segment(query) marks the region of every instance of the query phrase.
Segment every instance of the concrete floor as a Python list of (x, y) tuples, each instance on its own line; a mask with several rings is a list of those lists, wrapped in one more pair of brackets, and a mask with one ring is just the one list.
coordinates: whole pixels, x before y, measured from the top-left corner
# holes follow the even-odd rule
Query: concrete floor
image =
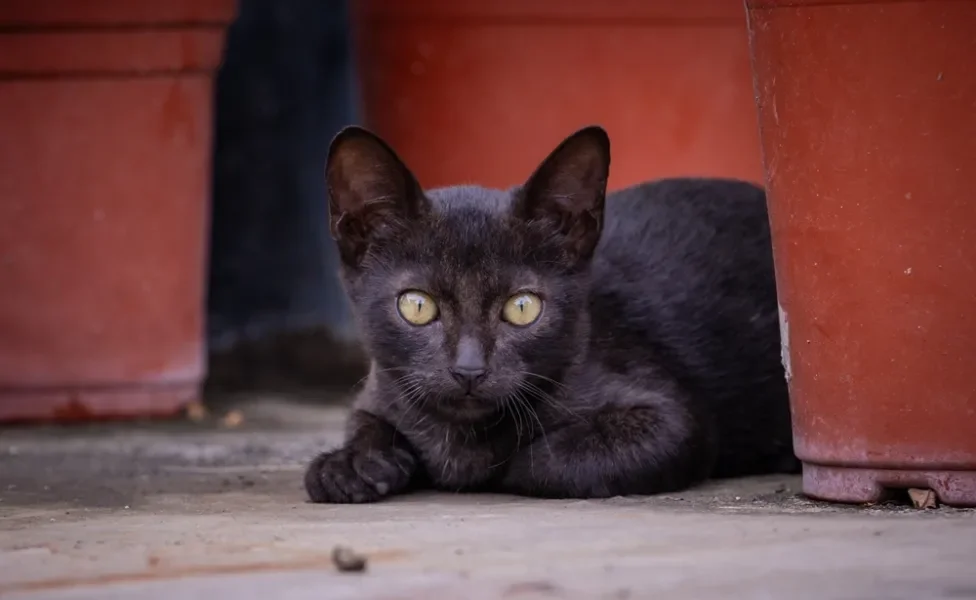
[[(976, 511), (945, 509), (919, 511), (905, 507), (841, 507), (812, 502), (798, 496), (796, 478), (776, 477), (711, 484), (683, 494), (598, 501), (543, 501), (497, 496), (420, 495), (369, 506), (324, 506), (307, 504), (300, 483), (303, 463), (319, 448), (338, 442), (343, 411), (265, 399), (243, 404), (244, 424), (224, 430), (211, 423), (0, 430), (0, 597), (5, 599), (254, 598), (294, 599), (465, 598), (886, 599), (976, 598)], [(337, 573), (330, 562), (333, 545), (346, 544), (370, 556), (365, 573)]]

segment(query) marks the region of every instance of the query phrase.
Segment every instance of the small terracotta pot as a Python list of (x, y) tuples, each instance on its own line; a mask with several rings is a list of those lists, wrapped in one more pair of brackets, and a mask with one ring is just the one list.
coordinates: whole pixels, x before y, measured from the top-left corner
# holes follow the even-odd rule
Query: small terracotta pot
[(690, 0), (681, 3), (640, 0), (409, 0), (362, 0), (354, 6), (358, 55), (367, 124), (391, 142), (427, 187), (470, 182), (502, 187), (520, 183), (555, 143), (577, 127), (597, 123), (607, 128), (614, 142), (611, 188), (666, 175), (722, 175), (760, 181), (762, 173), (743, 7), (727, 0)]
[(5, 0), (0, 7), (0, 287), (0, 421), (144, 416), (171, 413), (197, 396), (203, 373), (203, 310), (212, 118), (212, 76), (221, 58), (224, 32), (236, 9), (235, 0)]
[(804, 464), (803, 490), (812, 497), (847, 502), (876, 502), (894, 488), (932, 488), (945, 504), (976, 505), (976, 203), (973, 196), (973, 168), (976, 158), (976, 1), (880, 1), (748, 0), (747, 5), (780, 299), (784, 350), (791, 391), (796, 449)]

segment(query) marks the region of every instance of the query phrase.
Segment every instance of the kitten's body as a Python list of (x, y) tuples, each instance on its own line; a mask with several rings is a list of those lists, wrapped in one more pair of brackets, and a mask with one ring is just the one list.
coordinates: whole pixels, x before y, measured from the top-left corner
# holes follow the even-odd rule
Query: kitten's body
[[(794, 469), (786, 388), (779, 356), (777, 308), (764, 192), (748, 183), (723, 180), (663, 180), (610, 194), (603, 206), (598, 147), (559, 148), (525, 187), (508, 192), (472, 187), (447, 188), (424, 193), (416, 212), (370, 238), (360, 255), (347, 251), (344, 275), (374, 367), (356, 403), (345, 447), (319, 456), (310, 467), (305, 482), (313, 500), (337, 502), (375, 500), (414, 486), (458, 490), (488, 490), (557, 497), (593, 497), (677, 490), (709, 478)], [(455, 392), (440, 374), (458, 354), (463, 339), (475, 344), (487, 361), (488, 375), (472, 397)], [(439, 321), (427, 327), (410, 327), (391, 314), (392, 301), (405, 289), (423, 289), (442, 306)], [(544, 312), (531, 327), (515, 328), (497, 318), (500, 301), (528, 288), (545, 300)]]

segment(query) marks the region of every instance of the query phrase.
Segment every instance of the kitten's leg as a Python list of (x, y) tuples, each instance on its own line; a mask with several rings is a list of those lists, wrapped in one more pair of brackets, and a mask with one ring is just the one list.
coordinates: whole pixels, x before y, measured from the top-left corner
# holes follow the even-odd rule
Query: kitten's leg
[(540, 435), (528, 446), (520, 449), (512, 458), (499, 484), (502, 491), (531, 496), (562, 498), (587, 498), (652, 494), (683, 489), (706, 479), (714, 462), (715, 445), (707, 422), (695, 414), (691, 401), (677, 385), (655, 383), (655, 390), (635, 389), (632, 382), (610, 379), (603, 382), (600, 389), (591, 391), (585, 401), (570, 404), (596, 407), (546, 426), (544, 418), (545, 435)]
[(417, 460), (406, 438), (386, 421), (368, 412), (357, 410), (350, 417), (347, 440), (341, 448), (321, 454), (313, 460), (306, 471), (305, 484), (307, 492), (312, 501), (323, 503), (358, 503), (373, 502), (406, 490), (417, 470)]

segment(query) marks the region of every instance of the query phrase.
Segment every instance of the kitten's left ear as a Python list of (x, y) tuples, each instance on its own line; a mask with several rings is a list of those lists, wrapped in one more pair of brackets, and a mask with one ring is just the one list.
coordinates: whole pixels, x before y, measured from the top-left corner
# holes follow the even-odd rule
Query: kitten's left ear
[(429, 211), (429, 203), (413, 174), (387, 143), (366, 129), (350, 126), (338, 133), (331, 143), (326, 163), (326, 178), (329, 195), (331, 233), (336, 241), (343, 261), (350, 266), (357, 267), (371, 244), (383, 237), (389, 238)]
[(568, 254), (578, 261), (590, 258), (599, 240), (602, 229), (604, 206), (610, 161), (610, 140), (605, 130), (598, 126), (591, 126), (580, 130), (567, 138), (546, 158), (522, 188), (514, 207), (515, 217), (527, 220), (542, 220), (550, 222), (562, 237)]

